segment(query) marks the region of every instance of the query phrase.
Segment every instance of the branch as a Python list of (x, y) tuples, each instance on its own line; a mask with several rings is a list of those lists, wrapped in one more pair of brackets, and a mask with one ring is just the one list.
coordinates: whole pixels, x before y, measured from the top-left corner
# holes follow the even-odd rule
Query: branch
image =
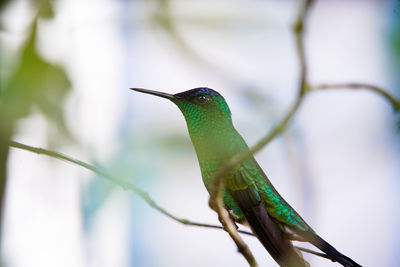
[[(155, 209), (173, 220), (186, 225), (197, 226), (209, 228), (222, 229), (222, 227), (220, 226), (194, 222), (186, 219), (180, 218), (172, 214), (161, 207), (149, 196), (149, 194), (133, 184), (129, 183), (122, 179), (111, 175), (96, 167), (85, 162), (75, 159), (64, 154), (48, 150), (42, 148), (34, 147), (19, 143), (11, 140), (8, 146), (21, 149), (36, 153), (46, 155), (55, 158), (59, 159), (78, 165), (91, 171), (101, 176), (125, 189), (132, 191), (137, 194), (148, 204)], [(252, 233), (245, 231), (239, 231), (244, 234), (252, 235)]]
[(305, 57), (303, 36), (305, 20), (314, 0), (304, 0), (299, 8), (297, 18), (294, 24), (293, 30), (296, 37), (296, 45), (298, 53), (300, 68), (300, 80), (299, 91), (297, 99), (284, 117), (281, 122), (276, 125), (270, 132), (248, 151), (239, 154), (230, 159), (225, 165), (218, 169), (211, 179), (210, 194), (210, 198), (209, 202), (211, 207), (217, 211), (218, 215), (226, 230), (237, 245), (239, 250), (247, 260), (250, 266), (257, 266), (253, 256), (247, 245), (238, 234), (230, 217), (225, 211), (222, 198), (223, 192), (224, 176), (251, 156), (259, 151), (278, 135), (283, 132), (302, 102), (307, 91), (307, 67)]
[(293, 246), (300, 250), (304, 252), (308, 253), (321, 257), (331, 260), (332, 262), (336, 262), (335, 260), (331, 258), (327, 255), (323, 253), (317, 252), (310, 249), (305, 248), (296, 246)]
[(218, 187), (219, 181), (223, 175), (230, 171), (236, 166), (242, 163), (249, 157), (254, 154), (258, 152), (277, 136), (284, 131), (289, 122), (297, 111), (301, 104), (304, 99), (305, 93), (308, 89), (307, 82), (307, 66), (305, 60), (305, 53), (303, 47), (303, 36), (305, 15), (309, 12), (306, 11), (311, 7), (313, 0), (306, 0), (303, 4), (300, 9), (298, 18), (294, 25), (293, 29), (296, 35), (296, 46), (298, 50), (299, 58), (299, 63), (301, 68), (300, 77), (299, 95), (295, 102), (291, 107), (282, 120), (264, 137), (257, 143), (247, 151), (235, 156), (229, 161), (223, 167), (218, 170), (212, 179), (214, 182), (214, 188)]
[[(140, 196), (146, 203), (171, 219), (182, 224), (186, 225), (195, 226), (218, 229), (221, 230), (225, 229), (221, 226), (195, 222), (186, 219), (180, 218), (172, 214), (161, 207), (150, 197), (148, 193), (142, 190), (138, 187), (121, 179), (106, 173), (98, 168), (94, 166), (79, 160), (75, 159), (64, 154), (48, 150), (41, 148), (29, 146), (24, 144), (13, 141), (10, 141), (9, 146), (39, 154), (45, 155), (66, 161), (82, 167), (87, 169), (95, 173), (120, 186), (125, 189), (132, 191)], [(327, 257), (325, 254), (316, 252), (305, 248), (297, 247), (299, 249), (306, 252), (319, 256), (323, 257)], [(255, 237), (253, 233), (246, 231), (242, 230), (238, 230), (238, 232), (247, 235)]]
[(306, 93), (307, 89), (307, 66), (305, 57), (304, 44), (303, 35), (304, 37), (305, 21), (311, 7), (315, 0), (304, 0), (300, 6), (298, 12), (297, 18), (293, 26), (293, 31), (295, 36), (297, 52), (299, 60), (300, 70), (300, 75), (299, 96), (300, 98)]
[(367, 84), (361, 83), (345, 83), (343, 84), (325, 84), (315, 85), (309, 86), (310, 91), (324, 90), (329, 89), (362, 89), (369, 90), (378, 94), (385, 98), (385, 99), (389, 101), (393, 108), (396, 112), (400, 111), (400, 101), (383, 89), (379, 87)]

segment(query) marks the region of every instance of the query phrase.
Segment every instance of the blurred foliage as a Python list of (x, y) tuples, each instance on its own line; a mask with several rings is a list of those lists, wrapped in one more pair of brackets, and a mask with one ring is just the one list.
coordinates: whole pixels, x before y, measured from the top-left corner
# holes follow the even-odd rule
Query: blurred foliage
[[(399, 76), (400, 70), (400, 0), (392, 0), (393, 5), (391, 9), (390, 8), (391, 15), (389, 18), (389, 30), (388, 41), (390, 49), (389, 52), (389, 60), (394, 70), (392, 77), (393, 82), (392, 84), (393, 88), (397, 91), (398, 96), (400, 93), (400, 74)], [(400, 133), (400, 114), (398, 113), (396, 117), (397, 123), (397, 129)]]
[(51, 17), (53, 12), (49, 1), (41, 5), (37, 16), (32, 23), (31, 30), (28, 38), (19, 55), (20, 61), (7, 79), (2, 78), (2, 85), (0, 91), (0, 120), (3, 126), (6, 126), (7, 132), (12, 133), (14, 124), (17, 120), (30, 114), (33, 107), (38, 107), (43, 114), (52, 121), (65, 133), (69, 135), (69, 131), (65, 125), (63, 117), (63, 101), (70, 87), (70, 81), (62, 68), (53, 65), (43, 59), (38, 53), (35, 47), (37, 32), (37, 21), (44, 16), (46, 18)]
[[(33, 6), (36, 10), (37, 14), (32, 21), (30, 26), (27, 30), (27, 39), (25, 43), (22, 47), (19, 54), (9, 58), (9, 56), (4, 48), (4, 44), (0, 44), (1, 66), (1, 70), (8, 70), (0, 72), (0, 208), (3, 207), (3, 197), (6, 184), (8, 149), (9, 142), (14, 134), (17, 121), (22, 118), (28, 116), (32, 111), (35, 106), (48, 118), (57, 125), (66, 136), (70, 136), (63, 118), (63, 101), (70, 87), (70, 82), (64, 70), (44, 60), (38, 53), (36, 49), (37, 24), (39, 19), (45, 18), (51, 18), (53, 15), (52, 1), (40, 0), (32, 1)], [(6, 5), (13, 2), (4, 0), (0, 2), (0, 11), (4, 12)], [(7, 31), (1, 26), (1, 31)]]
[[(40, 17), (46, 18), (50, 18), (53, 17), (54, 14), (52, 6), (52, 2), (54, 2), (55, 1), (43, 0), (31, 0), (31, 1), (34, 5), (39, 7), (38, 9), (40, 13)], [(0, 0), (0, 12), (9, 4), (13, 1), (10, 0)]]
[(11, 0), (0, 0), (0, 11), (2, 11), (5, 7), (10, 1)]
[(2, 115), (2, 121), (9, 120), (13, 121), (26, 116), (31, 112), (33, 106), (37, 106), (46, 116), (61, 126), (66, 130), (62, 115), (62, 102), (70, 86), (70, 83), (64, 71), (60, 68), (52, 65), (40, 58), (35, 49), (36, 24), (21, 54), (21, 61), (19, 65), (8, 80), (1, 93), (1, 106), (4, 113)]
[[(394, 65), (397, 70), (399, 70), (400, 68), (400, 1), (396, 0), (397, 1), (394, 1), (393, 13), (391, 17), (390, 16), (389, 27), (389, 42), (391, 49), (391, 56), (390, 58)], [(395, 78), (400, 79), (399, 75)], [(400, 90), (400, 87), (397, 88)]]

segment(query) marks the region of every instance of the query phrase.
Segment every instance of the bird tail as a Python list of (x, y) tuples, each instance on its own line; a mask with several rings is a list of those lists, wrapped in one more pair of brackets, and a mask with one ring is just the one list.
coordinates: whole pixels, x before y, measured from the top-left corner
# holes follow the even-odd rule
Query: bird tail
[(261, 202), (258, 206), (246, 207), (241, 206), (241, 210), (244, 212), (246, 219), (256, 236), (274, 259), (281, 267), (310, 267), (309, 263), (305, 261), (301, 254), (286, 237), (283, 232), (267, 213), (267, 212)]
[(308, 232), (297, 233), (299, 234), (308, 241), (315, 246), (328, 255), (331, 259), (332, 260), (337, 262), (346, 267), (361, 267), (361, 265), (355, 262), (355, 261), (348, 257), (342, 254), (338, 251), (331, 245), (316, 234), (314, 233), (310, 230), (306, 231)]

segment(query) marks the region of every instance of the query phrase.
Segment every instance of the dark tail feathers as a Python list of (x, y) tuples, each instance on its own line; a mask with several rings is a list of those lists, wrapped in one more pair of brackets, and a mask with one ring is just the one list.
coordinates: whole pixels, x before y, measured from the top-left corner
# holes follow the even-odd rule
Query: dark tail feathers
[(282, 231), (278, 226), (269, 216), (261, 202), (257, 207), (240, 207), (245, 214), (246, 218), (252, 229), (260, 241), (277, 263), (282, 267), (308, 267), (309, 265), (302, 257), (293, 246), (291, 242), (285, 237)]
[(314, 233), (310, 231), (307, 231), (300, 234), (305, 238), (305, 239), (325, 253), (333, 260), (341, 264), (346, 267), (361, 267), (361, 265), (357, 263), (350, 258), (342, 254), (338, 251), (332, 246), (320, 237)]

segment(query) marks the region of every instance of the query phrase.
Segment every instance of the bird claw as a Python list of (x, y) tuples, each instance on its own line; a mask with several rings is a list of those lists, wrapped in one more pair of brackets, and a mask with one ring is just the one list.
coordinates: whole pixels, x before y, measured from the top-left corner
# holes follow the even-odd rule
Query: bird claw
[[(231, 217), (232, 222), (234, 225), (237, 231), (239, 228), (235, 221), (235, 217), (231, 210), (227, 211), (226, 209), (224, 212), (228, 212), (230, 219)], [(222, 225), (226, 225), (224, 223), (223, 217), (222, 219), (219, 215), (218, 218), (218, 219)], [(225, 231), (225, 228), (224, 229)]]

